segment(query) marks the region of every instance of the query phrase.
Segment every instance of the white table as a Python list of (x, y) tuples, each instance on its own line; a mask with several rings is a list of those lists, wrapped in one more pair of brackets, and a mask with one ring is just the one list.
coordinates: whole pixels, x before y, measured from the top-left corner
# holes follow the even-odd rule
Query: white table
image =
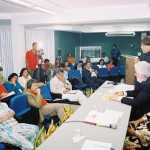
[[(107, 84), (107, 82), (105, 82), (94, 94), (89, 97), (87, 104), (80, 107), (79, 108), (67, 121), (83, 121), (87, 115), (89, 111), (93, 109), (96, 105), (97, 110), (102, 112), (106, 109), (109, 109), (123, 112), (123, 116), (120, 120), (117, 126), (117, 129), (108, 128), (104, 127), (100, 127), (83, 123), (81, 122), (76, 122), (64, 123), (43, 143), (42, 143), (38, 149), (39, 150), (79, 150), (82, 146), (84, 142), (86, 139), (105, 142), (112, 143), (114, 149), (117, 150), (122, 150), (127, 129), (130, 114), (131, 108), (130, 106), (113, 101), (107, 100), (103, 100), (102, 98), (103, 94), (107, 93), (109, 89), (110, 89), (114, 88), (112, 84)], [(72, 139), (72, 138), (74, 134), (76, 127), (80, 128), (81, 131), (81, 135), (86, 135), (85, 139), (76, 144), (75, 145)]]

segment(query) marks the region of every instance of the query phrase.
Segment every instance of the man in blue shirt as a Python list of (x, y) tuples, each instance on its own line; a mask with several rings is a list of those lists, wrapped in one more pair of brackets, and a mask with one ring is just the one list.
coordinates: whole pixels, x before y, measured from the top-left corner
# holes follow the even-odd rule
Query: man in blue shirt
[(119, 61), (120, 53), (119, 49), (118, 51), (115, 44), (113, 44), (112, 47), (111, 54), (113, 62), (114, 65), (117, 66)]

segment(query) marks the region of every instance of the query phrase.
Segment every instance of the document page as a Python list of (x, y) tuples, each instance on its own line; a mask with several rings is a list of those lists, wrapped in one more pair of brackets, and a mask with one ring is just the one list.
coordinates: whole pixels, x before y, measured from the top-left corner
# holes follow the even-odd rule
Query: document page
[(88, 140), (86, 140), (83, 145), (81, 149), (82, 150), (110, 150), (112, 148), (112, 144), (110, 143), (96, 141)]
[(118, 117), (118, 116), (111, 115), (108, 113), (104, 113), (100, 112), (90, 111), (86, 118), (85, 118), (84, 122), (91, 124), (98, 125), (98, 126), (111, 127), (111, 125), (115, 123), (116, 125), (117, 123), (119, 118)]

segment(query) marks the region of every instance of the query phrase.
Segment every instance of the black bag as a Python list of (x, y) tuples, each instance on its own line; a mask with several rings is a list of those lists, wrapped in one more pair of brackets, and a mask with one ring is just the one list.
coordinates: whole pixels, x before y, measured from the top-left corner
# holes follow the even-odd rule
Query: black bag
[(73, 77), (69, 79), (69, 82), (73, 85), (78, 85), (83, 84), (83, 82), (77, 78), (75, 77)]

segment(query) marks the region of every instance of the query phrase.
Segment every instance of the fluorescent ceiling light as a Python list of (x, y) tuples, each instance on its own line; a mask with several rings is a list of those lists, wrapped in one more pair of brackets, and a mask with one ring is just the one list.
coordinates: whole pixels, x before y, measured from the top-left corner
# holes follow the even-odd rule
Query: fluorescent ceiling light
[(35, 5), (25, 2), (24, 2), (20, 0), (4, 0), (4, 1), (18, 5), (20, 5), (28, 8), (42, 12), (52, 14), (56, 14), (56, 13), (43, 8), (34, 6)]
[(56, 14), (55, 12), (50, 11), (46, 9), (44, 9), (40, 7), (33, 7), (31, 8), (45, 13)]
[(13, 3), (24, 6), (28, 7), (32, 7), (33, 5), (29, 3), (24, 2), (20, 0), (4, 0), (11, 3)]
[(109, 32), (105, 33), (105, 36), (110, 37), (114, 37), (127, 36), (135, 36), (135, 32)]

